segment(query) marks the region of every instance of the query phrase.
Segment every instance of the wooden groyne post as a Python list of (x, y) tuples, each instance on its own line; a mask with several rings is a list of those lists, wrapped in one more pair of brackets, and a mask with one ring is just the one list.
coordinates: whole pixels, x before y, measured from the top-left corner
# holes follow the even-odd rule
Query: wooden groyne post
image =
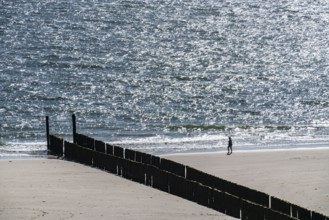
[(47, 150), (49, 150), (50, 142), (50, 137), (49, 139), (50, 134), (49, 127), (49, 116), (46, 116), (46, 128), (47, 142)]
[(76, 117), (74, 113), (72, 115), (72, 120), (73, 134), (73, 143), (77, 144), (75, 143), (77, 143), (76, 136)]

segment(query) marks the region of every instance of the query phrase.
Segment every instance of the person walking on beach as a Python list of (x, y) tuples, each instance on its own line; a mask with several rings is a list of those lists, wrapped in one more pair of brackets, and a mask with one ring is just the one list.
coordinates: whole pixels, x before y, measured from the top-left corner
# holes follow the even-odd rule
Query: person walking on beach
[(233, 154), (232, 153), (232, 144), (233, 146), (231, 137), (229, 137), (228, 146), (228, 151), (227, 155)]

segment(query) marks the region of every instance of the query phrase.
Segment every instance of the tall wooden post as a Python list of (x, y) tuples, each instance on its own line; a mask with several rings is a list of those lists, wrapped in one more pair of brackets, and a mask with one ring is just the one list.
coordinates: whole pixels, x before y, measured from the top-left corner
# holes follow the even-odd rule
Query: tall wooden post
[(46, 128), (47, 142), (47, 150), (49, 150), (50, 144), (50, 140), (49, 135), (50, 137), (49, 124), (49, 118), (50, 117), (46, 116)]
[(73, 132), (73, 143), (77, 143), (76, 138), (76, 118), (75, 114), (72, 114), (72, 118)]

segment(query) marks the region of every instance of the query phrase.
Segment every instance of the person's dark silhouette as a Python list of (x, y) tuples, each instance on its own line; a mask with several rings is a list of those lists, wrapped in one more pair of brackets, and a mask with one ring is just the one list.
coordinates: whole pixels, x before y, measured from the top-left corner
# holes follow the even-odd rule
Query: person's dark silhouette
[(229, 137), (228, 146), (228, 153), (227, 154), (229, 155), (233, 153), (232, 148), (233, 145), (231, 137)]

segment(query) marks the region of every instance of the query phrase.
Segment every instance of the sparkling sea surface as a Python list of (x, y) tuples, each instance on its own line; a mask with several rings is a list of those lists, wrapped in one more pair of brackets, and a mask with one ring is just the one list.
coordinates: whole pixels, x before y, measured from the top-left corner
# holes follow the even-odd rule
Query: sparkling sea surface
[(76, 113), (79, 132), (110, 143), (155, 154), (193, 152), (226, 151), (228, 136), (232, 136), (235, 150), (329, 147), (329, 2), (324, 0), (263, 1), (195, 0), (153, 0), (127, 0), (0, 0), (0, 158), (11, 156), (21, 157), (46, 155), (45, 117), (50, 116), (51, 132), (71, 141), (72, 133), (71, 114)]

